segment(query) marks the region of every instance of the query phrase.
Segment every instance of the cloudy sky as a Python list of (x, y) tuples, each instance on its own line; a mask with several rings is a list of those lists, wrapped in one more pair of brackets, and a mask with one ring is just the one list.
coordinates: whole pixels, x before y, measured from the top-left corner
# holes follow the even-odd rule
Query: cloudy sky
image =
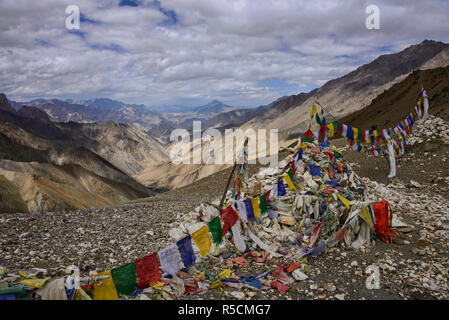
[[(104, 97), (121, 100), (128, 103), (142, 103), (152, 106), (176, 104), (195, 105), (215, 99), (237, 106), (256, 106), (269, 103), (281, 96), (309, 91), (336, 77), (341, 76), (382, 54), (396, 52), (427, 39), (449, 42), (449, 0), (409, 1), (377, 1), (343, 0), (339, 1), (261, 0), (108, 0), (104, 1), (82, 0), (0, 0), (0, 92), (5, 92), (10, 99), (25, 101), (35, 98), (72, 98), (77, 100)], [(373, 4), (380, 8), (380, 30), (369, 30), (365, 27), (366, 7)], [(67, 5), (77, 5), (81, 11), (80, 30), (66, 30)]]

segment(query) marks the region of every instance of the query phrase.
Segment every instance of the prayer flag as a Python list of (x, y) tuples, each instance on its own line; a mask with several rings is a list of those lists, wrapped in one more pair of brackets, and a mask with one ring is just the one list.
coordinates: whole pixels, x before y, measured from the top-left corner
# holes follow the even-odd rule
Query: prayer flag
[(342, 196), (338, 193), (337, 194), (338, 197), (349, 211), (350, 207), (350, 201), (346, 199), (346, 198)]
[(266, 195), (264, 194), (259, 197), (260, 204), (261, 214), (264, 214), (268, 212), (268, 208), (266, 199)]
[(290, 190), (292, 191), (296, 190), (296, 188), (291, 179), (289, 174), (287, 172), (284, 176), (284, 180), (285, 180)]
[(118, 294), (120, 296), (127, 296), (133, 293), (137, 288), (137, 284), (135, 264), (133, 263), (129, 263), (119, 267), (111, 270), (111, 274)]
[(250, 221), (254, 221), (255, 219), (254, 213), (253, 210), (252, 203), (250, 199), (245, 199), (247, 200), (244, 200), (246, 212), (247, 214), (247, 220)]
[(194, 240), (200, 252), (203, 257), (209, 254), (211, 250), (212, 245), (211, 238), (210, 238), (207, 226), (204, 226), (191, 234), (192, 239)]
[(283, 180), (282, 180), (278, 182), (278, 194), (276, 195), (280, 196), (284, 196), (286, 192), (285, 189), (283, 182)]
[(216, 244), (221, 244), (222, 240), (222, 230), (220, 218), (217, 216), (208, 223), (208, 228), (212, 235), (213, 241)]
[(257, 197), (253, 198), (252, 197), (251, 201), (253, 209), (254, 216), (257, 221), (260, 217), (259, 202), (259, 198)]
[(228, 230), (235, 224), (238, 219), (238, 215), (235, 211), (231, 206), (229, 206), (223, 210), (220, 214), (220, 216), (223, 222), (222, 232), (222, 236), (225, 236)]
[(159, 266), (158, 256), (156, 252), (152, 254), (142, 258), (135, 261), (135, 269), (137, 277), (138, 285), (139, 289), (143, 289), (147, 287), (152, 283), (159, 281), (162, 277)]
[(178, 251), (178, 247), (177, 245), (173, 243), (167, 247), (160, 250), (158, 253), (162, 271), (168, 274), (172, 275), (176, 275), (177, 272), (180, 268), (179, 258)]
[(116, 300), (120, 299), (118, 297), (116, 288), (110, 270), (109, 270), (101, 272), (95, 275), (95, 277), (107, 276), (109, 277), (105, 279), (101, 279), (101, 285), (98, 285), (97, 282), (94, 282), (94, 300)]
[(190, 235), (178, 241), (177, 244), (181, 258), (182, 261), (185, 267), (188, 267), (194, 264), (196, 260), (196, 257), (194, 253), (191, 241), (191, 237)]

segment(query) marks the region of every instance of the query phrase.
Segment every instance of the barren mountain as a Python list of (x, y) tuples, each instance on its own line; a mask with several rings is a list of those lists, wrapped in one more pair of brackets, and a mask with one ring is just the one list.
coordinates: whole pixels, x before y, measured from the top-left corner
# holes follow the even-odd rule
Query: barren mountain
[(128, 123), (143, 131), (150, 132), (156, 138), (160, 138), (165, 144), (168, 140), (165, 139), (166, 131), (173, 129), (172, 123), (164, 118), (161, 114), (143, 105), (126, 104), (119, 101), (108, 99), (97, 99), (78, 102), (66, 101), (55, 99), (37, 99), (26, 103), (26, 104), (37, 108), (46, 112), (52, 121), (61, 122), (67, 122), (71, 121), (81, 123), (103, 123), (110, 120), (120, 123)]
[(32, 107), (25, 108), (26, 112), (17, 112), (3, 103), (0, 112), (0, 161), (0, 211), (38, 211), (43, 210), (48, 211), (95, 207), (111, 205), (150, 195), (153, 193), (130, 177), (147, 166), (168, 160), (160, 143), (141, 131), (127, 124), (117, 124), (111, 121), (102, 124), (56, 123), (34, 116), (39, 110)]
[[(280, 101), (267, 111), (251, 120), (241, 127), (246, 128), (280, 128), (281, 138), (287, 138), (292, 129), (307, 121), (310, 108), (317, 100), (336, 118), (342, 117), (369, 105), (374, 98), (393, 85), (401, 81), (409, 74), (415, 70), (425, 67), (425, 63), (434, 58), (448, 48), (448, 44), (426, 40), (419, 44), (411, 46), (396, 54), (382, 55), (370, 63), (363, 65), (347, 75), (329, 81), (321, 87), (308, 93), (301, 93), (295, 96), (290, 96)], [(432, 61), (433, 67), (441, 66), (447, 63), (447, 55), (442, 55)]]
[(449, 121), (449, 66), (437, 68), (415, 71), (402, 81), (394, 85), (374, 99), (370, 105), (354, 113), (343, 118), (342, 122), (361, 128), (369, 128), (376, 125), (379, 129), (391, 127), (404, 119), (407, 114), (411, 112), (416, 103), (418, 94), (423, 86), (429, 97), (429, 113)]

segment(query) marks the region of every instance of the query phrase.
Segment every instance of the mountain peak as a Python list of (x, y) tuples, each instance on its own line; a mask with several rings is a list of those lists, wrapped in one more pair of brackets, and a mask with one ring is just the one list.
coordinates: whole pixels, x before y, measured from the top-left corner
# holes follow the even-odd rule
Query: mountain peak
[(5, 94), (4, 93), (0, 93), (0, 109), (3, 110), (13, 113), (15, 113), (15, 111), (11, 106)]

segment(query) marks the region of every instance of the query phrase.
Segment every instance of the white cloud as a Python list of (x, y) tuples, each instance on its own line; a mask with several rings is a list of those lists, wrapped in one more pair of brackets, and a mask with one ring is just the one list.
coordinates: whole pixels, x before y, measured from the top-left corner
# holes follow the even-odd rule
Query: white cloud
[[(161, 0), (163, 9), (176, 11), (177, 23), (169, 24), (170, 18), (148, 0), (138, 7), (118, 7), (118, 1), (2, 0), (0, 7), (2, 14), (0, 21), (0, 89), (13, 99), (24, 100), (33, 97), (108, 97), (152, 105), (163, 104), (190, 98), (201, 100), (216, 98), (238, 105), (257, 105), (270, 102), (283, 94), (258, 82), (275, 78), (295, 84), (300, 88), (322, 85), (326, 81), (346, 73), (384, 53), (382, 47), (399, 50), (428, 38), (448, 42), (449, 9), (444, 0), (413, 3), (406, 1), (377, 1), (381, 16), (381, 30), (366, 30), (365, 25), (365, 7), (372, 3), (356, 1), (303, 1), (293, 0), (259, 1)], [(65, 7), (70, 4), (77, 4), (88, 21), (81, 22), (82, 36), (70, 33), (65, 28)]]

